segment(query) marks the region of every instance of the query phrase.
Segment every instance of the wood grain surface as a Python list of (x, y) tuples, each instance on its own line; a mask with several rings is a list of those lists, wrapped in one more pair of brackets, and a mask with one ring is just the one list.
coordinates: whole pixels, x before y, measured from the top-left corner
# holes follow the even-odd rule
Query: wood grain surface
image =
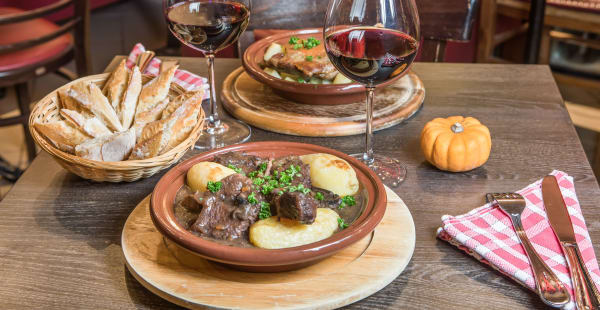
[(219, 308), (268, 309), (331, 309), (346, 305), (366, 297), (386, 286), (404, 270), (412, 255), (415, 244), (415, 232), (413, 220), (407, 206), (394, 192), (386, 188), (388, 200), (386, 214), (374, 232), (353, 245), (314, 265), (295, 271), (276, 273), (250, 273), (238, 271), (208, 261), (164, 239), (155, 227), (149, 213), (149, 196), (139, 203), (125, 223), (121, 242), (127, 266), (137, 280), (150, 290), (162, 297), (180, 305), (197, 309), (208, 307)]
[[(401, 159), (408, 167), (408, 179), (395, 191), (409, 207), (415, 221), (416, 245), (413, 257), (404, 272), (380, 292), (346, 307), (352, 309), (520, 309), (545, 308), (535, 295), (434, 236), (444, 214), (462, 214), (484, 203), (484, 192), (516, 191), (555, 169), (563, 170), (574, 177), (576, 189), (596, 252), (600, 255), (600, 191), (548, 66), (536, 65), (452, 64), (415, 63), (412, 68), (424, 82), (428, 94), (420, 112), (404, 123), (375, 133), (375, 152)], [(151, 192), (160, 175), (128, 184), (105, 184), (83, 180), (59, 167), (48, 154), (42, 152), (0, 204), (0, 309), (175, 309), (180, 308), (153, 294), (138, 283), (126, 269), (120, 245), (121, 231), (128, 216), (137, 204)], [(489, 161), (482, 167), (466, 173), (450, 173), (439, 171), (425, 162), (420, 150), (419, 135), (425, 123), (435, 117), (446, 117), (452, 115), (474, 116), (490, 128), (493, 146)], [(364, 135), (330, 138), (311, 138), (282, 135), (253, 128), (251, 141), (277, 140), (296, 141), (321, 145), (349, 153), (362, 151), (364, 143)], [(225, 77), (242, 64), (238, 59), (216, 59), (217, 94)], [(206, 77), (207, 69), (202, 58), (180, 58), (181, 67)], [(108, 68), (113, 68), (122, 57), (116, 57)]]
[[(284, 134), (319, 137), (356, 135), (365, 132), (366, 111), (365, 100), (349, 104), (324, 106), (320, 105), (310, 105), (298, 103), (285, 99), (274, 93), (273, 89), (253, 79), (240, 67), (227, 76), (224, 82), (221, 96), (224, 108), (236, 118), (259, 128)], [(375, 130), (385, 129), (398, 124), (410, 117), (421, 107), (425, 96), (425, 90), (422, 82), (414, 72), (410, 72), (392, 85), (375, 91), (374, 115), (373, 124)]]

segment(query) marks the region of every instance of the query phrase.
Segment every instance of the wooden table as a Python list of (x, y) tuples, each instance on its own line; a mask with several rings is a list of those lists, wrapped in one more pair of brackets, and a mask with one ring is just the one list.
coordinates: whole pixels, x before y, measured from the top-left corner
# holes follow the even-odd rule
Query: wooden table
[[(416, 116), (402, 124), (375, 134), (375, 151), (402, 159), (408, 165), (408, 178), (396, 192), (406, 203), (414, 216), (417, 232), (414, 256), (404, 273), (380, 292), (349, 307), (367, 309), (380, 308), (451, 309), (477, 308), (498, 309), (523, 309), (544, 307), (535, 295), (434, 236), (443, 214), (462, 214), (484, 203), (484, 193), (517, 190), (555, 169), (563, 170), (575, 177), (576, 188), (598, 255), (600, 244), (600, 191), (548, 67), (534, 65), (439, 64), (416, 63), (414, 69), (424, 82), (427, 90), (424, 107)], [(41, 153), (0, 205), (0, 308), (88, 309), (163, 309), (178, 308), (146, 290), (126, 271), (120, 245), (121, 230), (127, 217), (134, 206), (151, 192), (159, 176), (129, 184), (101, 184), (83, 180), (59, 167), (48, 154)], [(426, 121), (436, 117), (446, 117), (451, 115), (468, 115), (476, 117), (491, 129), (493, 143), (491, 157), (485, 166), (466, 173), (444, 173), (425, 163), (419, 147), (419, 134)], [(251, 141), (272, 140), (300, 141), (322, 145), (350, 153), (362, 151), (363, 136), (336, 138), (303, 138), (272, 133), (253, 128)], [(218, 59), (216, 67), (219, 86), (228, 73), (240, 65), (239, 60)], [(204, 60), (180, 58), (182, 67), (206, 76)], [(120, 58), (115, 58), (108, 68), (113, 68)]]

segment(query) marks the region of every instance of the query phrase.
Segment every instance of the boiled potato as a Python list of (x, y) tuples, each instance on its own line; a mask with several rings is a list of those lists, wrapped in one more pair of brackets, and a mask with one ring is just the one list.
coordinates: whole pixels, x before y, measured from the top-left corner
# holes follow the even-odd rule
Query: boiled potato
[(326, 79), (322, 80), (322, 84), (332, 84), (332, 81), (330, 80), (324, 80)]
[(267, 49), (263, 57), (264, 61), (268, 61), (276, 54), (280, 53), (284, 53), (284, 47), (279, 44), (275, 43), (271, 43), (271, 44)]
[(312, 184), (317, 187), (326, 189), (338, 195), (343, 196), (352, 195), (356, 194), (359, 189), (359, 183), (354, 170), (348, 162), (334, 155), (322, 153), (317, 153), (300, 156), (300, 159), (306, 164), (310, 165), (310, 173)]
[(236, 173), (235, 171), (229, 168), (214, 162), (201, 162), (194, 165), (187, 173), (187, 184), (192, 190), (201, 192), (206, 191), (207, 184), (209, 181), (216, 182), (232, 174)]
[(279, 73), (275, 70), (271, 68), (268, 67), (264, 69), (265, 72), (270, 75), (277, 78), (281, 79), (281, 77)]
[(322, 84), (322, 80), (318, 78), (314, 77), (311, 77), (309, 81), (310, 84)]
[(250, 228), (249, 235), (251, 243), (258, 247), (268, 249), (278, 249), (299, 246), (319, 241), (329, 237), (338, 229), (338, 214), (333, 210), (326, 208), (318, 208), (316, 219), (312, 224), (308, 225), (284, 219), (278, 220), (277, 215), (254, 223)]
[(297, 81), (292, 78), (288, 76), (287, 75), (284, 79), (284, 80), (292, 82), (296, 82)]
[(340, 73), (337, 73), (333, 81), (333, 84), (348, 84), (354, 82), (348, 78)]

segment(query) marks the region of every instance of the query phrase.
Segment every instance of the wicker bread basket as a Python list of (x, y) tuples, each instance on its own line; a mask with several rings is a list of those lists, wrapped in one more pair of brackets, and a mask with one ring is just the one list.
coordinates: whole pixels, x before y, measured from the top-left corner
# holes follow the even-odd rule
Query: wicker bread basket
[[(29, 128), (36, 143), (45, 151), (52, 155), (57, 162), (65, 169), (83, 178), (101, 182), (130, 182), (149, 177), (161, 170), (165, 169), (177, 162), (194, 144), (202, 133), (204, 118), (204, 111), (200, 108), (199, 120), (187, 138), (177, 146), (163, 154), (152, 158), (141, 160), (131, 160), (115, 162), (104, 162), (85, 159), (59, 150), (46, 140), (34, 127), (33, 123), (45, 123), (60, 119), (58, 101), (58, 90), (69, 88), (72, 84), (82, 81), (94, 82), (101, 88), (111, 73), (105, 73), (85, 77), (71, 82), (53, 91), (38, 102), (32, 110), (29, 120)], [(172, 98), (186, 91), (175, 83), (171, 83), (169, 95)], [(148, 75), (143, 75), (143, 82), (145, 83), (154, 77)]]

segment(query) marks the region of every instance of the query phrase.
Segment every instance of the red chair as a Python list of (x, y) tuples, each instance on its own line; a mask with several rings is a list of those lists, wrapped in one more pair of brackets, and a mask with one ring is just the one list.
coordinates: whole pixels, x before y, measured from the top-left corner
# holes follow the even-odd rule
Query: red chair
[[(89, 54), (89, 0), (60, 0), (51, 4), (28, 11), (17, 8), (0, 6), (0, 61), (0, 87), (15, 86), (21, 115), (15, 117), (0, 119), (0, 126), (7, 126), (21, 123), (24, 128), (27, 149), (30, 161), (35, 157), (35, 145), (27, 127), (30, 110), (30, 99), (28, 82), (37, 77), (50, 73), (56, 73), (68, 79), (74, 79), (76, 75), (62, 67), (74, 59), (76, 60), (77, 72), (80, 76), (87, 75), (91, 68)], [(58, 25), (43, 18), (43, 16), (56, 12), (69, 6), (73, 6), (75, 14)]]

